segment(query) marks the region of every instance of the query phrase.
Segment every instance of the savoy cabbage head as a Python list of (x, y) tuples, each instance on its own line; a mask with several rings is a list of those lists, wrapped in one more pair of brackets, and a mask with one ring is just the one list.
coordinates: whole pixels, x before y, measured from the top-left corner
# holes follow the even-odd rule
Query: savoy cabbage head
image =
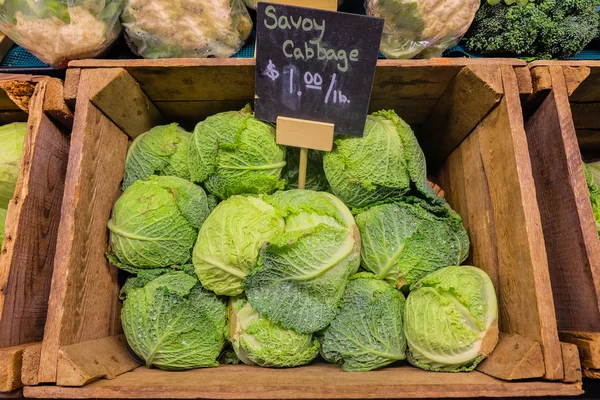
[(189, 162), (192, 182), (203, 183), (209, 192), (222, 199), (239, 194), (267, 194), (284, 188), (285, 182), (281, 177), (282, 170), (285, 165), (285, 148), (276, 144), (275, 135), (275, 128), (271, 125), (255, 119), (250, 108), (248, 107), (241, 111), (220, 113), (210, 117), (196, 126), (190, 145), (189, 154), (190, 158)]
[(497, 315), (498, 309), (495, 291), (489, 276), (483, 270), (470, 266), (451, 266), (432, 273), (413, 286), (406, 303), (404, 327), (409, 350), (408, 359), (410, 363), (425, 370), (455, 372), (472, 370), (494, 350), (498, 340)]
[(205, 287), (220, 295), (235, 296), (243, 292), (242, 281), (257, 262), (259, 250), (265, 242), (282, 233), (284, 229), (284, 220), (277, 212), (274, 207), (259, 197), (247, 196), (232, 196), (217, 206), (207, 219), (200, 230), (193, 253), (193, 261), (197, 275)]
[(110, 234), (110, 243), (109, 250), (121, 263), (140, 268), (164, 267), (188, 262), (200, 228), (210, 212), (207, 197), (203, 189), (181, 178), (162, 176), (152, 176), (148, 179), (135, 181), (123, 194), (115, 204), (112, 216), (108, 223)]
[(341, 311), (324, 331), (321, 340), (322, 348), (321, 352), (325, 359), (338, 364), (346, 371), (368, 371), (380, 368), (406, 358), (406, 342), (403, 326), (405, 299), (402, 293), (370, 273), (360, 273), (351, 277), (341, 300)]
[[(183, 271), (171, 271), (163, 269), (164, 273), (153, 270), (141, 271), (138, 277), (129, 279), (121, 316), (123, 328), (129, 345), (136, 354), (143, 359), (148, 367), (153, 366), (167, 370), (181, 370), (204, 367), (213, 367), (218, 365), (217, 359), (226, 342), (227, 326), (227, 307), (224, 301), (211, 292), (204, 290), (196, 278)], [(130, 283), (131, 279), (138, 281)]]
[(353, 216), (345, 205), (338, 199), (329, 193), (304, 190), (277, 192), (269, 200), (285, 220), (285, 233), (274, 237), (261, 249), (258, 265), (244, 280), (247, 297), (254, 309), (273, 322), (301, 333), (312, 333), (323, 329), (332, 321), (338, 311), (339, 303), (349, 276), (357, 271), (359, 266), (360, 238)]
[(359, 208), (383, 200), (404, 195), (412, 191), (428, 199), (433, 203), (441, 202), (427, 182), (425, 157), (411, 128), (395, 112), (391, 111), (380, 111), (368, 116), (363, 138), (345, 137), (336, 140), (333, 151), (324, 155), (324, 170), (328, 181), (334, 194), (344, 201), (349, 207)]
[(176, 124), (157, 126), (137, 137), (132, 143), (127, 154), (123, 185), (125, 191), (134, 181), (147, 178), (153, 175), (161, 175), (174, 176), (190, 180), (190, 174), (188, 164), (189, 143), (191, 134)]
[(415, 283), (424, 276), (440, 268), (452, 265), (459, 265), (468, 257), (470, 244), (468, 235), (459, 215), (445, 202), (439, 205), (430, 205), (425, 201), (411, 196), (395, 199), (383, 204), (378, 204), (359, 211), (355, 218), (362, 237), (361, 254), (361, 264), (363, 268), (373, 273), (382, 279), (401, 287)]
[[(323, 168), (323, 152), (316, 150), (309, 149), (308, 154), (305, 189), (317, 191), (329, 191), (329, 186)], [(300, 154), (300, 149), (295, 147), (287, 147), (286, 152), (287, 156), (286, 165), (283, 171), (282, 175), (286, 182), (286, 189), (298, 189)]]
[(230, 341), (238, 358), (247, 365), (258, 365), (264, 367), (293, 367), (307, 364), (316, 358), (319, 352), (319, 342), (311, 333), (306, 334), (298, 333), (293, 330), (283, 328), (267, 319), (254, 310), (246, 298), (231, 298), (229, 308)]
[(0, 126), (0, 208), (7, 209), (10, 201), (13, 197), (19, 175), (19, 171), (25, 136), (27, 132), (27, 123), (21, 122)]
[(592, 204), (592, 208), (594, 216), (599, 237), (600, 237), (600, 163), (596, 162), (597, 163), (584, 164), (584, 170), (586, 181), (590, 195), (590, 200)]

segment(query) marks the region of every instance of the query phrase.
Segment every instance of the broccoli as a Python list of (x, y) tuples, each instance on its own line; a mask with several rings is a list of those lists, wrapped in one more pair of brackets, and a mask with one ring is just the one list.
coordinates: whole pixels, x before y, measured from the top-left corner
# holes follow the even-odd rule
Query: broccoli
[(533, 0), (524, 6), (500, 4), (492, 5), (484, 2), (477, 14), (475, 20), (463, 42), (467, 50), (487, 55), (512, 53), (521, 56), (529, 56), (542, 59), (559, 58), (567, 58), (575, 55), (585, 48), (600, 33), (600, 15), (597, 10), (600, 0)]

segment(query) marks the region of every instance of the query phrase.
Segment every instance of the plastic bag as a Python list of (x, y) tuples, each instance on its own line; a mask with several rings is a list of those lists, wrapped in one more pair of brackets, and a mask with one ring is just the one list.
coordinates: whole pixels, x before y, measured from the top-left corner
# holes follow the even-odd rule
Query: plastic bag
[(365, 0), (365, 7), (368, 15), (383, 18), (385, 22), (380, 50), (387, 58), (396, 59), (425, 58), (440, 57), (445, 50), (456, 45), (469, 28), (480, 5), (480, 0)]
[(0, 29), (16, 43), (30, 51), (41, 60), (56, 67), (64, 66), (69, 60), (95, 57), (105, 51), (118, 37), (121, 31), (119, 19), (122, 9), (122, 0), (0, 0)]
[(122, 18), (126, 33), (126, 38), (132, 50), (137, 54), (146, 58), (198, 58), (215, 57), (222, 58), (229, 57), (237, 52), (251, 33), (253, 25), (249, 13), (241, 0), (128, 0)]

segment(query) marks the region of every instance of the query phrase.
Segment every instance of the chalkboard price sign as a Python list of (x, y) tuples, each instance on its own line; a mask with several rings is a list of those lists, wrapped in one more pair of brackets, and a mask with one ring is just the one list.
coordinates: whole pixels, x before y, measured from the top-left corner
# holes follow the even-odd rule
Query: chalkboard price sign
[(363, 136), (384, 20), (365, 16), (260, 2), (257, 11), (257, 39), (255, 112), (258, 119), (275, 122), (279, 116), (334, 124), (336, 133), (357, 136)]

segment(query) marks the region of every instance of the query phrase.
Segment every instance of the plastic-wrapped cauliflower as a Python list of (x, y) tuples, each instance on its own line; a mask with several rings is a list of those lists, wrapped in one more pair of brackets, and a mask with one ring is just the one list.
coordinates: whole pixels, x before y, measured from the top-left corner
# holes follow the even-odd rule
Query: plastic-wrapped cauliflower
[(0, 29), (16, 43), (30, 51), (43, 61), (54, 66), (60, 67), (70, 60), (96, 57), (106, 50), (118, 37), (121, 31), (119, 17), (122, 11), (123, 0), (0, 0)]
[(429, 0), (366, 0), (365, 5), (368, 15), (386, 19), (385, 21), (380, 50), (388, 58), (397, 59), (424, 58), (440, 57), (445, 49), (455, 46), (469, 28), (480, 5), (480, 0), (453, 0), (449, 1)]
[(251, 33), (253, 24), (246, 8), (241, 0), (127, 0), (122, 18), (128, 42), (133, 51), (144, 58), (200, 58), (213, 57), (222, 58), (229, 57), (237, 52)]

